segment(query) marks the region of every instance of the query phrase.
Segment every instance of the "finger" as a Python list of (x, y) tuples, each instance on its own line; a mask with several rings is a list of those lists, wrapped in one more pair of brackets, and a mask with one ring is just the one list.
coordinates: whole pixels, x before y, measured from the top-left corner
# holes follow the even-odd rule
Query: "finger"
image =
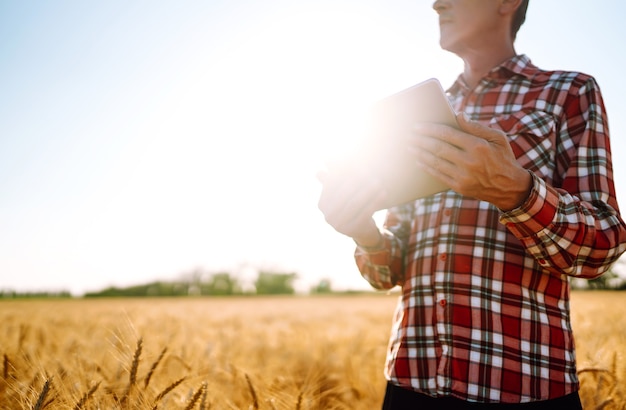
[(414, 127), (414, 132), (407, 140), (408, 147), (415, 151), (426, 151), (434, 153), (438, 150), (437, 146), (441, 144), (441, 142), (437, 137), (437, 129), (430, 126), (435, 124), (418, 123)]
[(489, 142), (501, 140), (505, 137), (504, 133), (471, 120), (469, 118), (465, 113), (458, 113), (457, 116), (457, 121), (461, 130), (478, 138), (480, 138)]
[(492, 130), (476, 122), (471, 121), (465, 113), (458, 113), (457, 116), (457, 122), (460, 129), (466, 133), (471, 134), (475, 136), (480, 138), (487, 139), (486, 137)]
[(411, 142), (436, 154), (443, 149), (447, 149), (454, 148), (458, 150), (464, 151), (466, 146), (471, 140), (471, 136), (467, 136), (467, 132), (442, 124), (428, 123), (417, 123), (414, 127), (414, 137)]
[(422, 170), (448, 184), (458, 172), (456, 165), (452, 162), (444, 158), (442, 158), (427, 152), (416, 153), (418, 160), (416, 163)]
[[(418, 135), (410, 141), (409, 148), (413, 153), (418, 161), (428, 163), (431, 167), (436, 168), (436, 163), (443, 162), (454, 162), (460, 159), (464, 153), (464, 148), (450, 143), (450, 138), (440, 133), (440, 137), (433, 137), (425, 135)], [(439, 130), (447, 130), (446, 127)], [(454, 131), (458, 133), (455, 129)]]

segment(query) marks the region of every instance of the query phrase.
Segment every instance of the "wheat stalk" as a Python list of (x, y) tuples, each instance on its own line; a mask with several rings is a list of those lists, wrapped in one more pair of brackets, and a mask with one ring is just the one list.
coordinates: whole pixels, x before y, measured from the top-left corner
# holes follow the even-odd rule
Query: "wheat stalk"
[(101, 383), (100, 381), (93, 386), (89, 389), (89, 391), (85, 393), (77, 403), (74, 408), (74, 410), (80, 410), (93, 395), (99, 387)]

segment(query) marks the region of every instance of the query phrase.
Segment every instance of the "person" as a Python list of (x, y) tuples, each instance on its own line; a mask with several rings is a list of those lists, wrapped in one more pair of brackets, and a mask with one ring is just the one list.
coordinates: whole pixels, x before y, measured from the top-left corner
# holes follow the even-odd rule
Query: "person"
[(513, 40), (525, 19), (528, 0), (438, 0), (432, 5), (439, 17), (441, 47), (457, 55), (464, 61), (464, 70), (446, 93), (457, 114), (459, 129), (432, 123), (417, 123), (407, 146), (419, 167), (446, 184), (452, 189), (387, 209), (384, 225), (379, 228), (373, 217), (376, 206), (385, 196), (385, 187), (376, 179), (361, 185), (346, 184), (330, 172), (319, 174), (323, 186), (318, 205), (329, 225), (356, 241), (355, 261), (363, 277), (376, 289), (402, 288), (395, 314), (384, 373), (388, 382), (383, 409), (474, 408), (581, 409), (574, 343), (570, 319), (570, 289), (567, 277), (594, 278), (606, 272), (625, 250), (626, 228), (620, 216), (614, 187), (608, 124), (600, 90), (594, 78), (584, 73), (540, 70), (526, 55), (516, 53)]

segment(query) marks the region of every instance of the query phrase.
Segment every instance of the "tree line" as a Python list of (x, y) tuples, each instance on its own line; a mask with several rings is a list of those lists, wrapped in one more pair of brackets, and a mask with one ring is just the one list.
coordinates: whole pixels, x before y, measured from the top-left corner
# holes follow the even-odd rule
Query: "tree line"
[[(111, 297), (171, 297), (194, 296), (227, 296), (260, 295), (292, 295), (296, 293), (294, 282), (299, 276), (295, 273), (274, 272), (261, 270), (252, 284), (253, 289), (244, 286), (243, 282), (237, 275), (227, 272), (208, 273), (202, 270), (196, 270), (190, 273), (184, 274), (178, 279), (170, 281), (155, 281), (143, 284), (123, 287), (112, 286), (101, 290), (87, 293), (82, 296), (86, 298)], [(584, 279), (572, 279), (571, 284), (573, 289), (584, 290), (626, 290), (626, 278), (612, 269), (598, 278), (590, 280)], [(44, 291), (30, 292), (21, 292), (0, 289), (0, 299), (73, 298), (72, 294), (67, 291), (48, 292)], [(333, 290), (330, 279), (324, 278), (308, 289), (310, 294), (324, 294), (337, 293)], [(617, 265), (624, 265), (619, 261)]]
[[(298, 275), (292, 272), (285, 273), (281, 272), (259, 271), (256, 278), (252, 284), (252, 288), (244, 286), (243, 282), (238, 276), (228, 272), (207, 273), (201, 270), (197, 270), (191, 273), (182, 275), (179, 279), (168, 281), (153, 281), (148, 283), (122, 287), (112, 286), (101, 290), (84, 293), (83, 298), (116, 297), (170, 297), (193, 296), (226, 296), (249, 295), (292, 295), (296, 293), (294, 283)], [(53, 298), (72, 298), (71, 292), (17, 292), (10, 290), (0, 290), (0, 299)], [(313, 294), (332, 293), (331, 283), (329, 279), (323, 279), (309, 289), (309, 293)]]
[(156, 281), (144, 284), (126, 287), (109, 287), (100, 291), (86, 293), (84, 297), (116, 297), (120, 296), (129, 297), (156, 296), (227, 296), (252, 294), (257, 295), (266, 295), (295, 294), (294, 282), (297, 277), (296, 273), (277, 273), (260, 271), (254, 283), (254, 290), (245, 290), (240, 279), (231, 273), (221, 272), (208, 275), (194, 275), (190, 278), (173, 281)]

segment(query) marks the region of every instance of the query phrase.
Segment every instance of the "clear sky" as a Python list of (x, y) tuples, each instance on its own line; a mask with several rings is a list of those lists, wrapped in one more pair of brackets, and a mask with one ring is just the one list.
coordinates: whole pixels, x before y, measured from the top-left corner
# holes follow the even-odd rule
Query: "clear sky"
[[(327, 226), (316, 206), (320, 188), (315, 176), (326, 155), (358, 138), (359, 113), (375, 100), (433, 76), (449, 86), (462, 67), (456, 57), (439, 50), (437, 20), (431, 1), (413, 0), (278, 0), (140, 1), (114, 0), (103, 2), (59, 1), (49, 2), (0, 1), (0, 288), (20, 290), (69, 290), (77, 294), (111, 285), (128, 285), (155, 279), (171, 279), (197, 268), (229, 271), (250, 278), (259, 269), (299, 272), (302, 288), (328, 276), (336, 287), (362, 288), (366, 286), (353, 265), (353, 243)], [(619, 201), (626, 208), (626, 149), (626, 86), (623, 77), (626, 3), (616, 0), (533, 0), (516, 47), (541, 67), (583, 71), (595, 75), (603, 92), (610, 120)]]

